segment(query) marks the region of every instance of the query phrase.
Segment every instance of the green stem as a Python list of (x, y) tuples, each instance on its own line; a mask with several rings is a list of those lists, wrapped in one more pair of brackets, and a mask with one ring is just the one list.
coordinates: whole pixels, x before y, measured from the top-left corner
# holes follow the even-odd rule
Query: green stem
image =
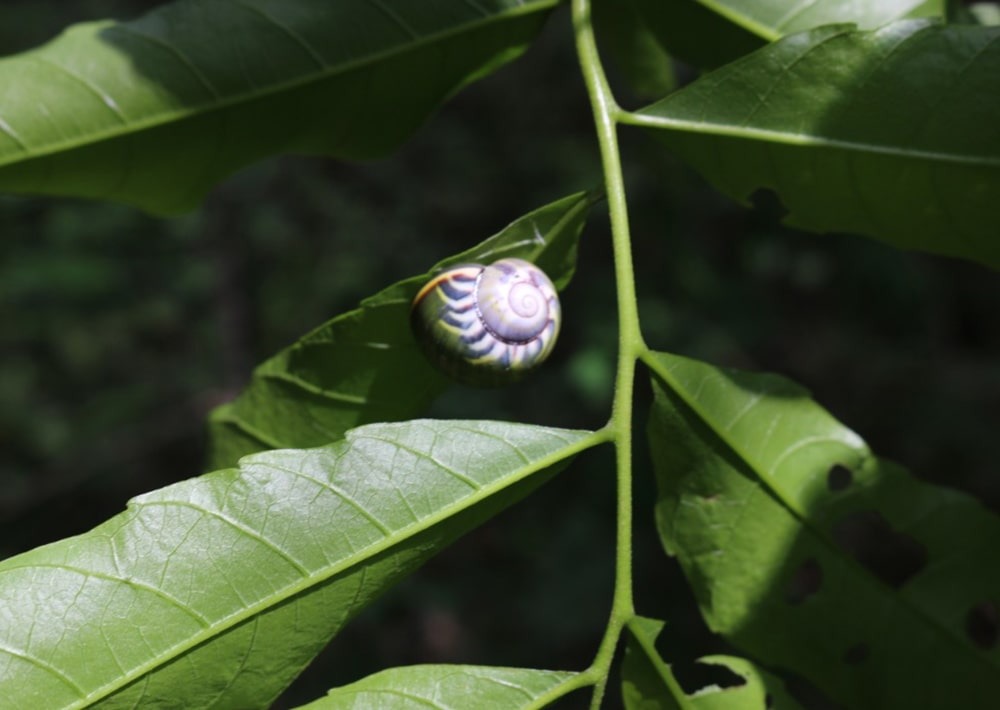
[(611, 433), (616, 449), (617, 511), (616, 571), (612, 606), (608, 626), (591, 667), (584, 673), (596, 683), (591, 706), (598, 709), (603, 698), (615, 649), (624, 626), (634, 615), (632, 568), (632, 424), (633, 390), (637, 357), (646, 350), (641, 336), (634, 283), (634, 276), (625, 191), (616, 127), (616, 123), (623, 113), (615, 101), (601, 64), (591, 24), (590, 0), (573, 0), (572, 11), (578, 57), (593, 112), (602, 161), (609, 208), (614, 255), (619, 325), (619, 349), (613, 406), (607, 428)]

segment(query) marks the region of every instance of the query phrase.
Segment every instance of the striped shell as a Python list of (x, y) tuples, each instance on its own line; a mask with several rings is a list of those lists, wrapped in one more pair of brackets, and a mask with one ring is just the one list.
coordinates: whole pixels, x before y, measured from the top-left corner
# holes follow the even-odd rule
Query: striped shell
[(516, 381), (541, 364), (550, 354), (559, 331), (561, 312), (557, 293), (550, 279), (535, 265), (522, 259), (506, 258), (487, 266), (476, 264), (461, 265), (438, 274), (423, 287), (414, 299), (411, 309), (411, 326), (427, 357), (442, 370), (462, 383), (484, 386), (497, 386)]

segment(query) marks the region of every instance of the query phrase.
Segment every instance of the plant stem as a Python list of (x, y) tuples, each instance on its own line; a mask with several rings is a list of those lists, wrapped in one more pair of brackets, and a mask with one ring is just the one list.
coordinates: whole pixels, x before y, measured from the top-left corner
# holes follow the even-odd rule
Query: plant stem
[(633, 390), (637, 357), (646, 349), (641, 336), (636, 298), (626, 200), (616, 128), (616, 122), (623, 113), (615, 101), (600, 61), (592, 28), (590, 0), (573, 0), (572, 13), (578, 58), (593, 112), (602, 161), (609, 207), (614, 256), (619, 325), (619, 350), (612, 412), (607, 428), (612, 434), (616, 449), (617, 509), (617, 531), (615, 585), (609, 623), (594, 660), (586, 674), (594, 678), (595, 686), (591, 707), (598, 708), (604, 696), (609, 670), (622, 629), (634, 615), (632, 567), (632, 424)]

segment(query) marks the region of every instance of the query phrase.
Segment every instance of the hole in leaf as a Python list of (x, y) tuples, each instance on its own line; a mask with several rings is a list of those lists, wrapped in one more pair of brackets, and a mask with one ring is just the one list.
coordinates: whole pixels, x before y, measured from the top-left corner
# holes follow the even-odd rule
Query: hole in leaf
[(810, 558), (803, 562), (795, 571), (786, 588), (785, 599), (790, 605), (798, 605), (820, 590), (823, 580), (823, 574), (821, 566), (815, 558)]
[(689, 695), (708, 687), (715, 686), (723, 689), (728, 688), (738, 687), (746, 684), (746, 679), (725, 666), (697, 661), (677, 662), (671, 665), (674, 675), (682, 689)]
[(844, 662), (849, 665), (859, 665), (868, 659), (870, 648), (867, 643), (859, 643), (846, 650), (843, 657)]
[(965, 629), (972, 642), (983, 649), (993, 649), (997, 645), (999, 629), (998, 624), (999, 620), (997, 605), (989, 600), (976, 605), (966, 614)]
[(894, 588), (898, 589), (923, 569), (927, 561), (927, 552), (924, 546), (908, 535), (894, 531), (885, 519), (876, 511), (863, 511), (846, 516), (835, 524), (832, 531), (835, 541), (875, 576)]
[(848, 468), (840, 464), (836, 464), (829, 470), (827, 478), (828, 487), (831, 492), (838, 492), (844, 490), (850, 486), (853, 481), (853, 472)]

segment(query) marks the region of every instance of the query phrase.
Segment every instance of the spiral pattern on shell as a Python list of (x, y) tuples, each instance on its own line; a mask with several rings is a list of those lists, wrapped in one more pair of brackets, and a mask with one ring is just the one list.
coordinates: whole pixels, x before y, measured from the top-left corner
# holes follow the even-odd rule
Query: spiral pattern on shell
[(559, 331), (561, 311), (555, 287), (543, 271), (533, 264), (522, 259), (506, 258), (487, 266), (476, 264), (460, 265), (436, 275), (417, 294), (411, 308), (411, 326), (427, 357), (442, 370), (465, 384), (496, 386), (518, 380), (542, 363), (550, 354)]

